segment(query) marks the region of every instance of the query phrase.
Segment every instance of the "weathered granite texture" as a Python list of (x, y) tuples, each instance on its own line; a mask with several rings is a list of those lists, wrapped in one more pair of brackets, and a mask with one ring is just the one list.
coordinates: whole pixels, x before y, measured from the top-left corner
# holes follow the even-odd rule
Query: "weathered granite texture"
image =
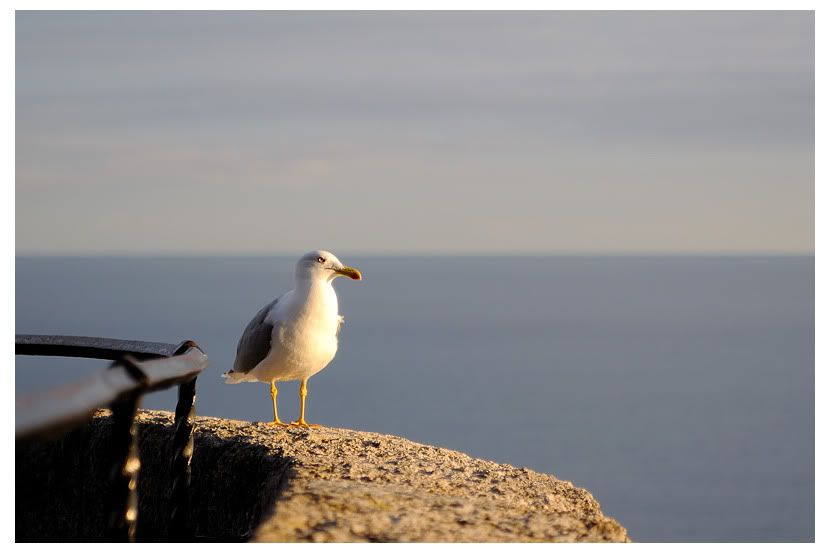
[[(198, 416), (193, 463), (193, 522), (198, 537), (223, 540), (343, 542), (347, 541), (420, 542), (628, 541), (626, 530), (614, 520), (604, 516), (591, 494), (555, 477), (469, 457), (458, 452), (420, 444), (392, 436), (334, 428), (304, 429)], [(104, 519), (95, 497), (102, 495), (101, 466), (95, 460), (106, 443), (110, 419), (105, 412), (100, 412), (87, 426), (56, 442), (19, 444), (16, 449), (16, 537), (20, 542), (37, 535), (39, 540), (100, 540)], [(168, 538), (169, 482), (167, 475), (172, 427), (172, 413), (146, 410), (138, 414), (141, 451), (139, 540), (160, 541)]]

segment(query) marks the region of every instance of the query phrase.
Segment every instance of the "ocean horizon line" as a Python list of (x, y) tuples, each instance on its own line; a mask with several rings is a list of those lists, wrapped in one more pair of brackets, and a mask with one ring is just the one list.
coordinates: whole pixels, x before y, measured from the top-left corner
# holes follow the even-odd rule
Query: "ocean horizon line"
[[(343, 257), (347, 256), (377, 258), (497, 258), (511, 257), (520, 258), (720, 258), (730, 257), (753, 258), (794, 258), (815, 257), (815, 252), (763, 251), (688, 251), (676, 252), (672, 251), (614, 252), (508, 252), (504, 251), (484, 252), (378, 252), (338, 251), (337, 255)], [(252, 252), (200, 252), (196, 251), (178, 252), (103, 252), (15, 252), (15, 258), (190, 258), (229, 258), (295, 257), (303, 255), (306, 251)]]

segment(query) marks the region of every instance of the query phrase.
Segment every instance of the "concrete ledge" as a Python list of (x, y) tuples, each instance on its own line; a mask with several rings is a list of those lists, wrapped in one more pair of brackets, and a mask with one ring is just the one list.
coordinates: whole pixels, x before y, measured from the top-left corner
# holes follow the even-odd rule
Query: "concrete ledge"
[[(264, 424), (198, 416), (192, 470), (194, 523), (201, 539), (235, 541), (344, 542), (348, 541), (421, 542), (628, 541), (626, 530), (614, 520), (603, 515), (591, 494), (555, 477), (469, 457), (458, 452), (420, 444), (392, 436), (334, 428), (313, 429), (274, 427)], [(16, 444), (16, 541), (100, 541), (105, 524), (102, 502), (107, 482), (102, 452), (106, 451), (110, 422), (109, 414), (102, 410), (85, 426), (56, 441)], [(139, 481), (140, 502), (138, 540), (165, 541), (169, 535), (169, 468), (173, 413), (142, 410), (138, 419), (142, 466)]]

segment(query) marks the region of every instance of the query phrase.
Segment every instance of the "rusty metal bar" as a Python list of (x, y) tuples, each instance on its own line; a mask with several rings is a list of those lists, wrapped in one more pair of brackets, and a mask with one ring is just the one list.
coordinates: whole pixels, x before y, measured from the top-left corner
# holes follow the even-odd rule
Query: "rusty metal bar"
[[(193, 436), (196, 412), (196, 376), (192, 380), (181, 383), (178, 390), (178, 398), (175, 414), (175, 431), (173, 443), (173, 453), (171, 461), (171, 535), (176, 539), (183, 541), (190, 541), (195, 534), (195, 529), (192, 523), (191, 514), (191, 463), (193, 452)], [(193, 341), (183, 341), (176, 350), (176, 355), (186, 352), (189, 348), (198, 347)]]
[[(105, 407), (130, 392), (140, 389), (145, 392), (168, 388), (191, 380), (209, 365), (207, 356), (195, 347), (190, 347), (183, 354), (167, 358), (158, 358), (134, 363), (147, 377), (145, 384), (137, 382), (123, 364), (62, 387), (24, 396), (16, 400), (15, 428), (16, 438), (30, 437), (44, 431), (73, 424), (85, 418), (96, 409)], [(177, 346), (171, 346), (174, 352)]]
[(15, 355), (61, 356), (66, 357), (77, 357), (114, 360), (121, 358), (124, 354), (129, 354), (140, 360), (162, 357), (172, 357), (181, 345), (164, 343), (81, 336), (43, 335), (34, 335), (16, 334), (15, 341)]
[(171, 501), (172, 505), (171, 520), (171, 536), (176, 539), (183, 540), (193, 539), (194, 529), (191, 518), (191, 463), (193, 452), (193, 437), (195, 417), (196, 389), (196, 379), (193, 380), (180, 384), (175, 415), (175, 433), (173, 443), (173, 454), (171, 464)]
[(140, 464), (135, 417), (142, 394), (141, 390), (136, 390), (112, 404), (113, 424), (110, 446), (111, 457), (109, 478), (111, 483), (107, 501), (108, 524), (107, 539), (114, 541), (135, 541), (138, 517), (138, 479)]

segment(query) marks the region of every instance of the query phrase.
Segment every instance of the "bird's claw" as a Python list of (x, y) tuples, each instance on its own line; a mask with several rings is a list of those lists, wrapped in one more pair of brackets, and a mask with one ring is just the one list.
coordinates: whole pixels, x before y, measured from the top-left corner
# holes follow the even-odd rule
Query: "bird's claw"
[(299, 426), (311, 428), (321, 428), (321, 425), (317, 424), (310, 424), (305, 421), (301, 419), (301, 420), (290, 422), (291, 426)]

